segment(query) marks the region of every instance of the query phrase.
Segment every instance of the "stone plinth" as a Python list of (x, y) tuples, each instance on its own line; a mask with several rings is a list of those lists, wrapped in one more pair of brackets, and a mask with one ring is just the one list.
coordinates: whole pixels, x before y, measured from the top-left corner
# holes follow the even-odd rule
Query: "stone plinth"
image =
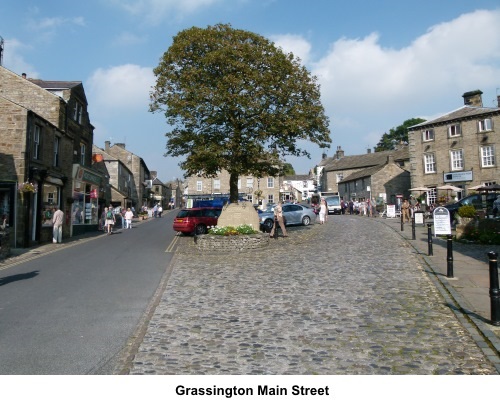
[(232, 226), (236, 227), (240, 225), (250, 225), (255, 230), (259, 230), (259, 220), (258, 213), (250, 202), (241, 202), (237, 203), (232, 203), (224, 207), (220, 216), (218, 219), (217, 224), (218, 227)]
[(269, 234), (265, 233), (258, 233), (260, 234), (244, 235), (236, 235), (230, 236), (212, 235), (208, 234), (204, 235), (196, 235), (194, 239), (195, 244), (198, 250), (205, 252), (234, 252), (252, 250), (263, 248), (269, 245)]

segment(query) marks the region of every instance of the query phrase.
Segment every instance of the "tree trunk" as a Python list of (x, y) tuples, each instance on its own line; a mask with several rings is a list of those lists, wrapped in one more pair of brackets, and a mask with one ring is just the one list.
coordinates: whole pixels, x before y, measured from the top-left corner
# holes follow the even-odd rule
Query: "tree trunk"
[(239, 175), (236, 173), (230, 173), (230, 182), (229, 180), (230, 186), (230, 202), (233, 203), (237, 203), (238, 201), (238, 179)]

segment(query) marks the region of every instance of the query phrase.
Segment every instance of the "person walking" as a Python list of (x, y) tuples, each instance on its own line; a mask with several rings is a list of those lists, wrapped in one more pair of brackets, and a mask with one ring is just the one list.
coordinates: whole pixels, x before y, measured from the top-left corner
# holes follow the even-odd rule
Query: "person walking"
[(319, 214), (320, 224), (324, 224), (326, 221), (327, 209), (326, 202), (324, 198), (322, 198), (320, 203), (320, 207)]
[(279, 201), (276, 206), (274, 210), (275, 220), (273, 223), (273, 226), (270, 233), (270, 237), (273, 237), (275, 230), (277, 233), (276, 227), (276, 223), (277, 221), (283, 233), (283, 237), (287, 237), (286, 227), (285, 227), (282, 209), (282, 205), (281, 201)]
[(62, 241), (62, 227), (64, 219), (64, 214), (62, 210), (61, 211), (59, 207), (55, 211), (52, 218), (53, 228), (53, 243), (61, 243)]
[(163, 211), (163, 209), (162, 205), (159, 204), (158, 207), (158, 216), (160, 219)]
[(133, 213), (130, 208), (127, 208), (127, 211), (125, 212), (124, 219), (126, 222), (126, 228), (128, 229), (132, 229), (132, 223)]
[(108, 235), (110, 235), (112, 234), (114, 223), (115, 225), (115, 220), (113, 212), (113, 208), (114, 207), (110, 206), (107, 211), (106, 214), (106, 220), (105, 224), (107, 231)]
[(401, 207), (403, 219), (403, 223), (408, 222), (410, 222), (410, 205), (407, 199), (405, 199)]

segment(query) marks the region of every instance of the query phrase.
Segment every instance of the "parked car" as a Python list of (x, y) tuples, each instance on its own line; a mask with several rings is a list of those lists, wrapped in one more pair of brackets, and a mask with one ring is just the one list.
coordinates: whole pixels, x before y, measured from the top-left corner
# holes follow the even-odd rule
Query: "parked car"
[(200, 208), (193, 208), (180, 210), (174, 220), (173, 225), (173, 229), (178, 232), (182, 232), (184, 235), (199, 234), (204, 234), (208, 232), (208, 227), (217, 225), (218, 219), (221, 213), (222, 209), (217, 207), (204, 207)]
[(450, 214), (450, 220), (453, 222), (456, 213), (461, 206), (473, 206), (477, 210), (481, 210), (484, 208), (483, 203), (483, 196), (486, 203), (487, 212), (489, 213), (492, 212), (493, 207), (493, 203), (500, 193), (488, 193), (486, 194), (473, 194), (463, 198), (457, 202), (444, 205), (445, 208), (447, 208)]
[[(298, 204), (284, 203), (282, 207), (285, 225), (309, 225), (312, 221), (316, 219), (316, 215), (312, 208), (307, 207), (303, 205)], [(270, 205), (263, 211), (259, 213), (259, 221), (262, 230), (269, 232), (272, 228), (274, 220), (274, 209), (275, 205)]]

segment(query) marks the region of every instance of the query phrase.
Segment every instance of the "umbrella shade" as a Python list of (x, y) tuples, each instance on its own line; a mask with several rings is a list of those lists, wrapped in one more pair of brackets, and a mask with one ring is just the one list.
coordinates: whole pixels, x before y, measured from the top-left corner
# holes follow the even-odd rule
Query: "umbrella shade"
[(427, 192), (431, 190), (430, 188), (422, 187), (417, 187), (409, 189), (409, 191), (414, 191)]
[(482, 185), (476, 185), (478, 186), (469, 187), (468, 190), (478, 190), (478, 189), (486, 186)]
[(477, 188), (477, 191), (500, 191), (500, 185), (496, 184), (492, 184), (492, 185), (480, 187), (481, 188)]
[(463, 191), (464, 190), (460, 188), (452, 185), (445, 185), (441, 186), (435, 187), (439, 190), (456, 191), (455, 192)]

